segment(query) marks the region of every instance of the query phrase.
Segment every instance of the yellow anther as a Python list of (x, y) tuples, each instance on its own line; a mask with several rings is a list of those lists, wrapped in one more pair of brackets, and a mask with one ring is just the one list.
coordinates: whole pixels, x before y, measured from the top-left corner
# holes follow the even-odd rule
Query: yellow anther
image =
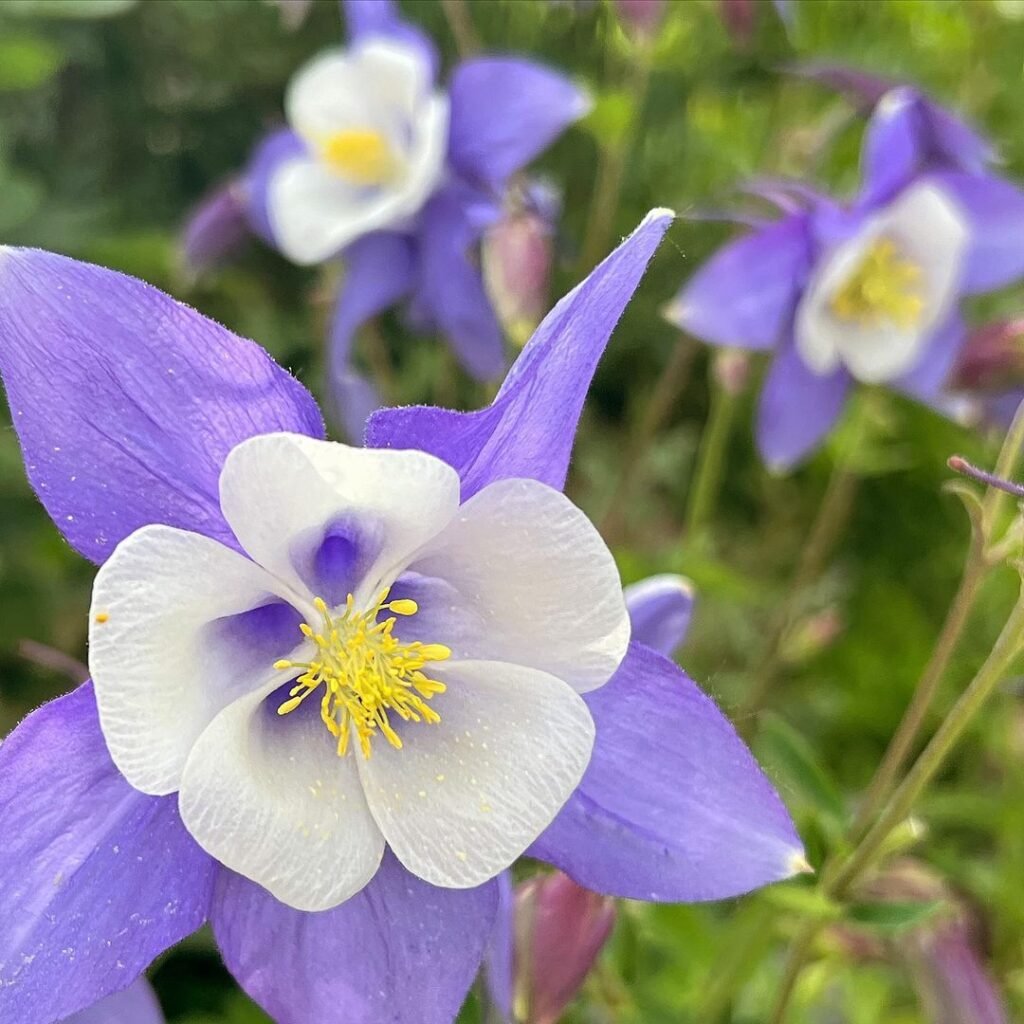
[(379, 185), (394, 177), (399, 164), (388, 141), (380, 132), (369, 129), (352, 129), (327, 135), (320, 144), (323, 159), (338, 174), (359, 185)]
[(914, 327), (920, 320), (924, 307), (924, 299), (921, 292), (921, 267), (905, 257), (900, 248), (889, 238), (882, 236), (870, 245), (859, 263), (830, 300), (831, 311), (837, 316), (865, 327), (875, 327), (887, 322), (905, 329)]
[(297, 663), (284, 659), (274, 663), (275, 670), (294, 669), (301, 671), (289, 693), (289, 698), (276, 709), (283, 716), (295, 710), (309, 695), (323, 686), (320, 717), (337, 741), (337, 754), (346, 755), (354, 731), (364, 758), (370, 756), (372, 738), (379, 732), (391, 746), (400, 749), (404, 743), (392, 725), (391, 714), (404, 721), (438, 723), (441, 716), (425, 702), (446, 689), (445, 684), (426, 676), (422, 670), (428, 663), (446, 660), (452, 652), (443, 644), (402, 643), (391, 633), (397, 621), (393, 616), (377, 621), (385, 610), (404, 616), (415, 614), (419, 607), (412, 599), (400, 599), (387, 603), (387, 589), (365, 613), (356, 611), (351, 593), (340, 613), (333, 616), (325, 601), (317, 597), (313, 603), (323, 621), (317, 633), (307, 622), (300, 625), (303, 635), (315, 642), (318, 660)]

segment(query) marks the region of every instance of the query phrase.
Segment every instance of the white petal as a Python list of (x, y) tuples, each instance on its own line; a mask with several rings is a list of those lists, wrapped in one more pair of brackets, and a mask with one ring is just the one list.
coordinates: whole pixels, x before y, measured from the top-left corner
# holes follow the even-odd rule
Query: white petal
[[(891, 205), (867, 222), (856, 236), (836, 248), (810, 283), (797, 314), (796, 344), (802, 358), (817, 374), (831, 373), (842, 361), (861, 382), (876, 383), (897, 379), (916, 365), (936, 327), (947, 319), (957, 299), (957, 285), (968, 241), (967, 223), (953, 201), (935, 185), (923, 183), (909, 187)], [(907, 259), (921, 269), (922, 315), (911, 329), (892, 324), (874, 328), (839, 319), (831, 312), (830, 301), (862, 260), (867, 249), (881, 236), (893, 239)]]
[(326, 910), (343, 902), (364, 887), (374, 875), (383, 856), (384, 840), (366, 805), (353, 756), (338, 757), (334, 739), (321, 721), (316, 696), (290, 715), (279, 716), (266, 688), (225, 708), (200, 737), (187, 761), (178, 802), (184, 823), (197, 842), (221, 863), (260, 884), (287, 906), (306, 911)]
[(407, 216), (408, 199), (404, 193), (393, 188), (369, 188), (352, 184), (318, 160), (303, 156), (283, 162), (273, 175), (268, 186), (268, 218), (277, 245), (288, 258), (299, 264), (314, 264), (335, 256), (347, 245), (365, 233), (396, 225)]
[(442, 717), (437, 725), (412, 723), (402, 728), (403, 748), (398, 751), (377, 738), (370, 759), (356, 758), (370, 809), (394, 852), (408, 870), (431, 884), (456, 888), (477, 886), (507, 868), (544, 830), (576, 788), (589, 762), (594, 738), (594, 724), (583, 699), (558, 679), (539, 671), (501, 663), (467, 662), (442, 665), (434, 672), (449, 688), (430, 703)]
[(301, 637), (296, 632), (298, 618), (279, 633), (288, 646), (276, 650), (248, 644), (245, 632), (233, 638), (230, 618), (279, 600), (284, 590), (268, 573), (240, 554), (204, 536), (156, 524), (138, 530), (122, 542), (98, 572), (94, 585), (90, 620), (89, 659), (103, 731), (113, 760), (133, 787), (154, 795), (176, 791), (186, 759), (195, 740), (225, 705), (268, 680), (274, 659), (285, 656)]
[(382, 115), (389, 120), (401, 117), (414, 128), (414, 114), (429, 85), (429, 69), (419, 51), (390, 40), (374, 39), (348, 50), (338, 49), (329, 51), (312, 60), (296, 74), (289, 85), (285, 103), (287, 119), (295, 131), (309, 139), (349, 129), (382, 127)]
[[(424, 607), (421, 613), (395, 629), (403, 639), (415, 628), (420, 639), (451, 646), (454, 657), (503, 661), (539, 669), (558, 677), (581, 693), (603, 685), (619, 665), (628, 645), (630, 629), (620, 578), (611, 553), (587, 517), (560, 492), (532, 480), (509, 479), (489, 485), (464, 504), (449, 526), (408, 565), (410, 570), (448, 583), (445, 608)], [(446, 619), (452, 621), (452, 636), (445, 635)], [(424, 629), (440, 635), (422, 635)]]
[(349, 533), (357, 549), (355, 572), (362, 584), (352, 589), (359, 606), (376, 597), (382, 587), (389, 585), (414, 551), (446, 527), (459, 506), (460, 484), (457, 472), (441, 460), (420, 451), (360, 449), (292, 434), (259, 435), (242, 443), (229, 453), (220, 477), (221, 509), (239, 541), (252, 558), (282, 580), (309, 595), (312, 582), (302, 566), (331, 530)]

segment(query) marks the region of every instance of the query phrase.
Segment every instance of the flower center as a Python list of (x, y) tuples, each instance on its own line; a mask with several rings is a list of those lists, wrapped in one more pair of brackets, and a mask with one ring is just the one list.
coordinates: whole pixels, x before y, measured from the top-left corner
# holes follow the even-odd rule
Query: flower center
[(370, 129), (351, 129), (330, 134), (321, 141), (321, 150), (323, 158), (333, 171), (357, 184), (369, 186), (382, 184), (394, 176), (398, 167), (398, 161), (390, 144), (380, 132)]
[[(421, 670), (430, 662), (443, 661), (451, 655), (450, 649), (442, 644), (402, 643), (392, 634), (397, 615), (410, 616), (419, 611), (416, 602), (408, 599), (388, 601), (386, 588), (373, 607), (364, 612), (356, 611), (351, 593), (340, 615), (333, 615), (321, 597), (313, 602), (322, 619), (318, 629), (304, 622), (300, 626), (302, 633), (314, 642), (317, 651), (312, 662), (277, 661), (274, 669), (303, 669), (290, 692), (290, 698), (279, 706), (278, 715), (285, 715), (296, 709), (309, 695), (323, 686), (320, 717), (337, 741), (337, 754), (345, 757), (353, 729), (364, 757), (371, 757), (371, 741), (378, 730), (394, 748), (402, 748), (402, 740), (393, 729), (388, 716), (393, 713), (403, 720), (436, 724), (441, 718), (425, 701), (446, 690), (445, 683), (428, 678)], [(377, 617), (384, 609), (395, 614), (380, 622)]]
[(886, 320), (906, 329), (914, 327), (920, 320), (925, 305), (921, 290), (921, 267), (906, 258), (898, 246), (889, 238), (883, 236), (875, 240), (867, 250), (861, 261), (830, 301), (831, 310), (838, 317), (868, 327), (877, 326)]

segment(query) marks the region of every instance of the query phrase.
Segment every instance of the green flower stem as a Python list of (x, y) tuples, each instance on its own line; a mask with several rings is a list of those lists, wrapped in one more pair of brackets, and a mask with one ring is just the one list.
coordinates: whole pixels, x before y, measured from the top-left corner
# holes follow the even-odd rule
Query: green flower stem
[(632, 433), (625, 455), (622, 459), (622, 469), (599, 527), (603, 536), (611, 542), (620, 534), (624, 526), (626, 508), (654, 437), (668, 417), (688, 382), (698, 346), (695, 339), (681, 333), (649, 400), (641, 403), (643, 415)]
[[(993, 540), (993, 533), (1005, 515), (1007, 504), (1013, 497), (995, 488), (989, 488), (982, 502), (980, 514), (972, 524), (971, 541), (958, 589), (951, 604), (932, 654), (919, 680), (909, 705), (866, 792), (851, 829), (853, 842), (859, 841), (892, 792), (899, 774), (909, 756), (933, 705), (942, 679), (979, 596), (982, 586), (994, 564), (988, 550)], [(994, 474), (1006, 479), (1011, 478), (1017, 468), (1024, 443), (1024, 402), (1015, 416), (1000, 451)]]
[(716, 378), (712, 367), (711, 403), (707, 422), (703, 431), (697, 457), (697, 463), (690, 489), (686, 516), (685, 533), (688, 544), (699, 541), (706, 530), (716, 504), (723, 472), (728, 444), (737, 409), (739, 395), (723, 386)]

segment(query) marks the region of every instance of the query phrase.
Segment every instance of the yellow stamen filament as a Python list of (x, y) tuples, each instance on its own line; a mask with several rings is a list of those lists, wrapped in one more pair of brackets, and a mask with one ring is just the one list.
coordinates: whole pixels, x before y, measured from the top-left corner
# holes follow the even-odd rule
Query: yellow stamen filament
[[(393, 748), (401, 749), (403, 743), (390, 722), (391, 713), (404, 721), (439, 723), (440, 715), (425, 702), (445, 691), (446, 685), (425, 675), (422, 670), (429, 662), (444, 661), (452, 651), (442, 644), (402, 643), (392, 634), (398, 616), (412, 616), (419, 610), (415, 601), (406, 598), (387, 602), (388, 590), (383, 591), (373, 607), (364, 612), (356, 611), (351, 593), (341, 613), (335, 616), (320, 597), (313, 602), (322, 619), (316, 628), (303, 622), (299, 630), (316, 645), (315, 659), (309, 662), (276, 661), (275, 670), (302, 669), (286, 701), (278, 707), (278, 715), (286, 715), (298, 708), (309, 695), (323, 686), (320, 717), (337, 741), (337, 754), (345, 757), (354, 730), (364, 757), (371, 757), (371, 740), (379, 731)], [(394, 614), (378, 622), (378, 616), (386, 610)]]
[(338, 174), (359, 185), (379, 185), (394, 177), (398, 167), (398, 162), (390, 144), (380, 132), (368, 129), (352, 129), (331, 134), (322, 139), (320, 146), (324, 161)]
[(921, 267), (907, 258), (892, 240), (884, 236), (875, 240), (869, 247), (858, 265), (830, 300), (831, 311), (837, 316), (865, 327), (876, 327), (887, 321), (904, 329), (913, 327), (919, 323), (924, 307), (924, 300), (921, 290)]

